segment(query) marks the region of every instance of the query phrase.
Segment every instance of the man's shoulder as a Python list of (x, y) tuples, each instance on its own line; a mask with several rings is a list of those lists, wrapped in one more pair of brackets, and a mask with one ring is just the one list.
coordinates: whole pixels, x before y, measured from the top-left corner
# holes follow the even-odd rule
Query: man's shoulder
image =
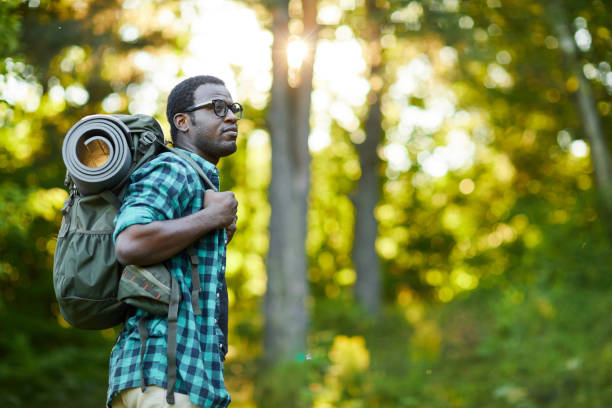
[(185, 166), (184, 160), (182, 160), (177, 154), (170, 152), (165, 151), (159, 154), (154, 157), (147, 163), (145, 165), (153, 166), (164, 165), (178, 165)]
[(188, 184), (190, 189), (201, 190), (206, 189), (205, 184), (202, 184), (202, 171), (205, 177), (210, 180), (218, 187), (218, 173), (215, 166), (198, 157), (192, 153), (187, 155), (188, 152), (184, 151), (185, 154), (179, 154), (172, 152), (164, 152), (156, 156), (146, 163), (133, 173), (132, 178), (132, 183), (140, 181), (150, 182), (152, 179), (154, 183), (184, 183)]
[(163, 174), (183, 176), (187, 176), (195, 172), (191, 165), (174, 153), (168, 152), (163, 152), (153, 158), (143, 165), (135, 172), (142, 177), (149, 175), (162, 173)]

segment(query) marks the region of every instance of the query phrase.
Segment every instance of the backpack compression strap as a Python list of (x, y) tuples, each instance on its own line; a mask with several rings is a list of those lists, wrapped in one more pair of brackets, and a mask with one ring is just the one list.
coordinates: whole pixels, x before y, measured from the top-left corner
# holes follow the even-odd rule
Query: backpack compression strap
[(140, 387), (143, 394), (146, 388), (144, 378), (144, 372), (143, 368), (144, 362), (144, 356), (146, 347), (146, 343), (148, 336), (148, 331), (146, 325), (146, 317), (142, 316), (139, 320), (138, 325), (138, 331), (140, 339), (141, 346), (140, 355)]
[(199, 259), (196, 248), (193, 245), (188, 248), (188, 252), (191, 262), (192, 288), (192, 305), (194, 312), (195, 316), (202, 314), (199, 304), (199, 295), (201, 287), (198, 270)]
[(168, 381), (166, 398), (167, 404), (174, 405), (174, 389), (176, 381), (177, 369), (176, 359), (178, 320), (178, 310), (180, 298), (179, 286), (175, 277), (171, 273), (171, 292), (168, 316), (167, 356), (167, 373)]

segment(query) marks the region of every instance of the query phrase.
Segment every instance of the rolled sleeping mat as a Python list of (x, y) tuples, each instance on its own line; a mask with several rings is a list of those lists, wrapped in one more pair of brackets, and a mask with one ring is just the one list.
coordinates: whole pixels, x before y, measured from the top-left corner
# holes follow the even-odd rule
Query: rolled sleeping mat
[(111, 190), (121, 182), (128, 173), (132, 160), (129, 137), (130, 133), (129, 128), (121, 121), (113, 116), (100, 114), (85, 117), (75, 124), (67, 133), (63, 143), (62, 156), (68, 172), (74, 182), (79, 193), (86, 195), (95, 194), (105, 190)]

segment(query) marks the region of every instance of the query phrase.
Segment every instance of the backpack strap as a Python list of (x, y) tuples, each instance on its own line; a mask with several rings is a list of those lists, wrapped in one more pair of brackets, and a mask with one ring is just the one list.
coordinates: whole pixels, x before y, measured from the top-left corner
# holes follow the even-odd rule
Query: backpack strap
[(146, 343), (148, 336), (148, 331), (146, 325), (146, 317), (142, 316), (139, 321), (137, 326), (140, 339), (141, 346), (140, 353), (140, 387), (142, 392), (145, 392), (146, 387), (144, 379), (144, 372), (143, 368), (144, 364), (144, 356), (146, 347)]
[[(174, 389), (176, 382), (177, 369), (176, 358), (177, 335), (178, 327), (177, 319), (180, 296), (178, 285), (175, 277), (171, 275), (172, 282), (171, 291), (171, 296), (168, 314), (167, 359), (167, 371), (168, 383), (166, 397), (167, 404), (173, 405), (175, 401), (174, 396)], [(188, 248), (188, 254), (190, 259), (192, 276), (192, 306), (194, 311), (194, 315), (201, 315), (201, 310), (199, 304), (201, 285), (198, 270), (199, 259), (196, 248), (193, 245)], [(162, 143), (158, 143), (164, 148), (186, 160), (196, 171), (204, 183), (206, 187), (216, 192), (218, 190), (206, 175), (200, 166), (188, 155)]]
[[(193, 245), (188, 248), (188, 253), (191, 263), (192, 287), (192, 306), (194, 311), (194, 315), (201, 315), (201, 310), (199, 304), (199, 294), (201, 290), (201, 285), (198, 270), (199, 258), (197, 254), (197, 251)], [(206, 186), (216, 192), (218, 190), (206, 175), (198, 163), (188, 155), (178, 150), (164, 144), (161, 144), (164, 148), (186, 160), (196, 171)]]
[(192, 286), (192, 306), (194, 311), (194, 315), (202, 315), (201, 310), (199, 304), (199, 295), (201, 288), (198, 269), (199, 259), (196, 248), (192, 244), (188, 249), (188, 253), (190, 258), (191, 264)]
[(167, 349), (167, 379), (168, 383), (167, 387), (166, 400), (168, 404), (173, 405), (175, 401), (174, 398), (174, 390), (176, 382), (177, 370), (176, 356), (178, 323), (178, 310), (180, 298), (179, 286), (175, 277), (171, 273), (171, 292), (168, 316)]
[[(176, 352), (177, 348), (178, 317), (178, 311), (180, 299), (180, 291), (178, 283), (175, 277), (171, 273), (171, 288), (168, 315), (167, 348), (167, 385), (166, 400), (168, 404), (172, 405), (175, 403), (174, 394), (174, 390), (176, 382), (177, 374)], [(142, 315), (137, 326), (141, 344), (140, 355), (140, 387), (142, 392), (145, 392), (146, 388), (144, 377), (144, 357), (148, 335), (146, 324), (147, 315)]]
[[(136, 163), (131, 165), (131, 169), (137, 169), (141, 166), (147, 161), (152, 158), (156, 148), (155, 144), (151, 143)], [(118, 196), (119, 202), (122, 202), (126, 192), (128, 182), (132, 174), (132, 171), (129, 171), (119, 183), (112, 189), (115, 191), (119, 191)]]
[(160, 144), (167, 150), (174, 153), (184, 159), (191, 164), (194, 169), (196, 170), (200, 177), (208, 188), (216, 192), (218, 190), (206, 175), (200, 166), (188, 155), (176, 149), (171, 147), (164, 144)]

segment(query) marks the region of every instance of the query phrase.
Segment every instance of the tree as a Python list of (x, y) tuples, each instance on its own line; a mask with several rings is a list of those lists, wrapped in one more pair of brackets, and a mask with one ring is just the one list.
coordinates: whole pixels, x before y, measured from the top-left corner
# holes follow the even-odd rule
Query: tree
[(303, 39), (308, 46), (300, 67), (296, 83), (290, 83), (290, 72), (286, 53), (290, 38), (289, 25), (291, 4), (293, 14), (299, 3), (286, 0), (270, 1), (270, 10), (273, 17), (272, 30), (274, 38), (272, 55), (273, 63), (273, 79), (270, 104), (268, 110), (268, 126), (271, 138), (272, 158), (272, 172), (269, 191), (269, 200), (271, 208), (270, 231), (270, 243), (267, 261), (267, 288), (265, 298), (265, 355), (268, 362), (273, 363), (291, 359), (297, 354), (305, 352), (308, 319), (305, 302), (308, 291), (306, 277), (307, 265), (305, 246), (309, 183), (309, 164), (308, 139), (313, 66), (317, 33), (315, 0), (302, 0), (300, 13), (303, 24)]
[(382, 124), (381, 99), (383, 94), (382, 75), (384, 64), (380, 41), (382, 17), (385, 10), (377, 10), (374, 0), (367, 0), (366, 5), (366, 18), (364, 39), (366, 43), (367, 58), (370, 65), (371, 89), (367, 99), (369, 105), (366, 117), (363, 125), (365, 133), (365, 140), (355, 146), (359, 156), (361, 174), (356, 192), (352, 198), (355, 209), (355, 234), (353, 244), (352, 256), (356, 273), (355, 294), (357, 299), (371, 316), (376, 316), (379, 311), (382, 293), (381, 288), (382, 273), (378, 254), (376, 250), (376, 240), (378, 236), (378, 224), (374, 215), (375, 208), (379, 201), (381, 184), (379, 172), (380, 168), (380, 160), (378, 156), (378, 148), (383, 136)]
[(568, 26), (565, 9), (561, 0), (550, 0), (547, 5), (549, 11), (548, 20), (553, 30), (559, 38), (560, 48), (564, 58), (569, 78), (572, 78), (578, 82), (575, 92), (574, 102), (580, 114), (584, 132), (591, 145), (590, 151), (599, 192), (600, 199), (608, 226), (610, 237), (612, 237), (612, 165), (610, 157), (610, 153), (597, 108), (591, 85), (584, 74), (581, 64), (578, 59), (578, 49)]

